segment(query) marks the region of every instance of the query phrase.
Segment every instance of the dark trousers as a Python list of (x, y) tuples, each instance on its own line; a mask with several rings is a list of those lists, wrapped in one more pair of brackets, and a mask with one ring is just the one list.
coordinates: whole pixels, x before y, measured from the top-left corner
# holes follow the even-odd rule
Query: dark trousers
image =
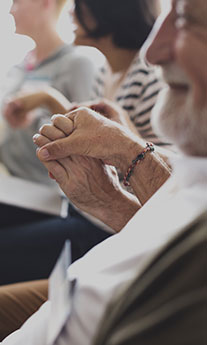
[(8, 284), (25, 281), (48, 278), (56, 261), (66, 239), (71, 240), (72, 256), (72, 262), (79, 258), (95, 245), (102, 241), (111, 235), (104, 231), (86, 219), (70, 205), (68, 218), (64, 219), (59, 217), (53, 217), (43, 214), (7, 205), (0, 204), (0, 285)]

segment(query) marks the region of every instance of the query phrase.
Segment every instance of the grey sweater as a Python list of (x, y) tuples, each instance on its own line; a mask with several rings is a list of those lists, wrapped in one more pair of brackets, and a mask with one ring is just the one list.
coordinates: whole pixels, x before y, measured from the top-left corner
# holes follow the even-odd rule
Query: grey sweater
[[(43, 86), (48, 85), (53, 87), (60, 91), (68, 100), (80, 102), (90, 99), (91, 90), (95, 71), (93, 64), (87, 57), (80, 55), (74, 46), (64, 45), (56, 52), (33, 69), (29, 71), (25, 69), (25, 62), (13, 68), (10, 72), (8, 78), (8, 83), (6, 95), (12, 95), (22, 90), (34, 90)], [(49, 122), (52, 114), (46, 108), (39, 108), (35, 110), (35, 119), (31, 125), (25, 129), (13, 129), (7, 125), (5, 131), (4, 140), (0, 147), (0, 160), (6, 167), (12, 175), (25, 179), (45, 184), (49, 184), (54, 183), (48, 177), (48, 173), (44, 167), (39, 161), (36, 156), (36, 148), (32, 140), (32, 136), (36, 133), (42, 125)]]

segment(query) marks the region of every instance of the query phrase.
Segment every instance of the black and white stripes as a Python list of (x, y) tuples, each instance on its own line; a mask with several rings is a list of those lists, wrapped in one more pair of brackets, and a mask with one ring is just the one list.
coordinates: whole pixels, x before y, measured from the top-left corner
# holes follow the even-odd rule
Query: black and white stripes
[[(151, 67), (147, 67), (140, 59), (138, 54), (134, 60), (125, 77), (121, 84), (116, 91), (113, 100), (118, 103), (121, 107), (127, 111), (131, 120), (136, 127), (139, 134), (145, 139), (152, 142), (157, 145), (167, 146), (168, 144), (163, 142), (156, 136), (152, 129), (150, 121), (151, 115), (151, 111), (156, 101), (158, 94), (162, 87), (162, 82), (157, 79), (155, 69)], [(108, 74), (107, 66), (101, 68), (95, 83), (93, 91), (94, 92), (93, 97), (104, 97), (106, 92), (105, 91), (107, 84), (105, 81)]]

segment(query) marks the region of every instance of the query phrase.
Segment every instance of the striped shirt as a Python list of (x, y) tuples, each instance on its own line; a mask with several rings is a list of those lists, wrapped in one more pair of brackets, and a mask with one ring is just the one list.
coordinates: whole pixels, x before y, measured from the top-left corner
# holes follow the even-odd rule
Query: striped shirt
[(144, 139), (152, 142), (157, 145), (167, 146), (170, 145), (161, 140), (154, 132), (150, 123), (151, 111), (156, 101), (159, 92), (162, 88), (163, 84), (157, 77), (155, 73), (155, 68), (147, 66), (142, 62), (138, 53), (132, 63), (125, 76), (119, 84), (117, 83), (118, 88), (111, 90), (107, 90), (110, 85), (107, 81), (114, 78), (107, 64), (100, 69), (95, 81), (93, 89), (93, 98), (103, 98), (101, 97), (109, 98), (117, 103), (125, 110), (126, 110), (139, 135)]

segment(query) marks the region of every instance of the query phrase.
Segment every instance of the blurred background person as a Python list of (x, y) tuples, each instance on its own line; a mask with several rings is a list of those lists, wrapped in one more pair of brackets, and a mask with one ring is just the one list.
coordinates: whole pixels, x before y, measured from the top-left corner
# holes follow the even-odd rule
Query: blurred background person
[(36, 91), (47, 86), (51, 86), (61, 92), (69, 101), (81, 101), (88, 100), (90, 96), (90, 91), (94, 73), (94, 67), (91, 61), (84, 56), (80, 55), (72, 45), (65, 44), (58, 34), (56, 30), (57, 21), (66, 0), (14, 0), (10, 10), (10, 12), (14, 18), (16, 27), (16, 32), (22, 35), (26, 35), (33, 39), (35, 43), (35, 48), (29, 52), (22, 63), (11, 70), (9, 74), (9, 82), (8, 89), (2, 105), (2, 112), (7, 124), (5, 138), (0, 147), (0, 160), (6, 167), (11, 174), (18, 177), (42, 183), (50, 184), (46, 171), (41, 166), (36, 158), (35, 149), (31, 139), (33, 135), (41, 125), (47, 122), (52, 113), (43, 107), (31, 112), (22, 111), (18, 108), (18, 104), (12, 106), (7, 102), (8, 98), (22, 92)]
[(126, 4), (126, 0), (74, 0), (74, 8), (71, 12), (75, 26), (75, 44), (88, 45), (96, 48), (101, 51), (106, 58), (106, 63), (100, 70), (95, 80), (93, 87), (93, 98), (106, 98), (118, 104), (125, 112), (127, 118), (129, 119), (128, 124), (131, 129), (146, 140), (152, 141), (156, 145), (168, 145), (155, 135), (152, 129), (150, 121), (151, 111), (155, 103), (159, 92), (164, 85), (157, 76), (155, 67), (151, 67), (145, 64), (140, 57), (140, 50), (147, 36), (151, 30), (156, 16), (159, 12), (159, 1), (153, 1), (147, 17), (142, 16), (143, 8), (142, 1), (132, 0)]
[[(65, 96), (69, 101), (81, 101), (88, 100), (95, 70), (93, 63), (86, 57), (80, 54), (74, 46), (70, 44), (66, 44), (59, 35), (56, 30), (57, 22), (67, 0), (20, 0), (18, 1), (13, 1), (10, 11), (14, 19), (16, 27), (16, 33), (30, 37), (35, 43), (34, 49), (28, 53), (22, 63), (11, 69), (8, 76), (4, 99), (2, 101), (1, 112), (5, 121), (4, 132), (2, 133), (3, 139), (0, 145), (0, 161), (6, 168), (10, 174), (19, 178), (53, 186), (54, 184), (48, 177), (47, 171), (43, 169), (36, 156), (36, 149), (33, 144), (32, 139), (33, 135), (42, 124), (47, 123), (53, 113), (42, 97), (43, 102), (37, 108), (32, 111), (21, 107), (20, 102), (11, 102), (8, 100), (19, 95), (42, 89), (44, 89), (53, 94), (58, 93)], [(34, 212), (13, 206), (8, 206), (2, 203), (0, 206), (2, 216), (1, 223), (1, 227), (22, 224), (39, 220), (51, 217), (49, 215), (39, 212)], [(12, 194), (12, 190), (7, 192)]]

